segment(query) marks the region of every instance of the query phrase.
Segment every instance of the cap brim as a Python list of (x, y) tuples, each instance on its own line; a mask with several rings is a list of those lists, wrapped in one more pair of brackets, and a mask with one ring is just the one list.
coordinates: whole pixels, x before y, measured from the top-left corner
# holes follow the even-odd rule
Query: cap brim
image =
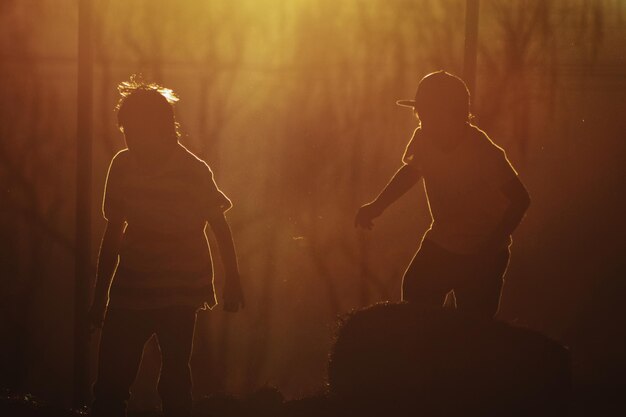
[(415, 108), (415, 100), (399, 100), (395, 102), (397, 105), (405, 107)]

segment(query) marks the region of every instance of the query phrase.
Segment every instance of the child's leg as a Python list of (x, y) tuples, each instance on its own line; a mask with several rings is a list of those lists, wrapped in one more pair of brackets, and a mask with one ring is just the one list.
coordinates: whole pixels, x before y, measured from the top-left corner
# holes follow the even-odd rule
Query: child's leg
[(455, 264), (454, 255), (448, 252), (426, 239), (425, 238), (420, 248), (412, 260), (403, 277), (402, 300), (428, 307), (442, 307), (447, 293), (452, 289), (451, 279), (454, 275)]
[(475, 258), (472, 262), (468, 264), (466, 270), (463, 275), (459, 277), (458, 282), (454, 289), (457, 304), (457, 308), (461, 311), (491, 319), (495, 316), (498, 310), (500, 301), (500, 297), (503, 284), (503, 279), (508, 265), (510, 254), (508, 248), (499, 253), (486, 255)]
[(152, 334), (151, 323), (144, 316), (141, 311), (112, 309), (108, 311), (102, 331), (99, 350), (98, 369), (98, 376), (93, 388), (95, 398), (92, 407), (93, 416), (119, 417), (126, 416), (126, 407), (130, 394), (129, 390), (136, 376), (141, 361), (144, 345)]
[(158, 386), (158, 391), (161, 397), (164, 417), (190, 417), (192, 405), (192, 382), (189, 364), (192, 350), (196, 313), (195, 308), (185, 307), (173, 307), (160, 310), (156, 326), (156, 332), (162, 354), (162, 366)]

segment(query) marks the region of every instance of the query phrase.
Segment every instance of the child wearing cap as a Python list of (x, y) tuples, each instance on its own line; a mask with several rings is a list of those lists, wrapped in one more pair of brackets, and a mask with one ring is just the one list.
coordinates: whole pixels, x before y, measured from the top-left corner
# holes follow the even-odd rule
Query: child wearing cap
[(130, 81), (121, 83), (118, 88), (122, 97), (118, 106), (118, 124), (128, 147), (117, 153), (111, 161), (105, 186), (103, 213), (107, 222), (100, 250), (94, 299), (88, 318), (93, 329), (102, 327), (97, 381), (94, 386), (93, 414), (100, 416), (125, 416), (130, 387), (137, 373), (146, 341), (156, 333), (162, 356), (162, 367), (158, 385), (164, 416), (189, 416), (191, 411), (191, 377), (189, 365), (197, 310), (217, 304), (214, 291), (212, 262), (205, 231), (208, 222), (216, 238), (225, 272), (224, 307), (226, 311), (235, 312), (244, 305), (233, 238), (224, 214), (233, 204), (217, 186), (209, 166), (180, 144), (172, 104), (178, 100), (171, 90), (131, 77)]
[(490, 318), (497, 313), (503, 281), (510, 254), (511, 235), (522, 219), (530, 203), (529, 195), (503, 151), (481, 130), (469, 122), (469, 91), (461, 79), (442, 70), (426, 75), (420, 82), (414, 100), (402, 100), (397, 104), (412, 107), (420, 123), (407, 146), (402, 160), (403, 164), (377, 198), (359, 209), (354, 224), (370, 230), (373, 226), (373, 220), (423, 178), (427, 197), (433, 221), (403, 277), (402, 300), (430, 307), (442, 306), (447, 294), (453, 290), (459, 311)]

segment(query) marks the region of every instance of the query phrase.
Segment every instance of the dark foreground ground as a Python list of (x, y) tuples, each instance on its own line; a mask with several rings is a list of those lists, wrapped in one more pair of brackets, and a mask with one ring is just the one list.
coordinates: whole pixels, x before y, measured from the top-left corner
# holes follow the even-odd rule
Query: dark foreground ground
[[(244, 398), (236, 398), (227, 394), (218, 394), (200, 399), (194, 404), (194, 417), (228, 417), (277, 416), (281, 417), (406, 416), (440, 417), (455, 416), (497, 417), (611, 416), (624, 415), (624, 380), (602, 386), (572, 386), (570, 350), (539, 333), (500, 322), (465, 316), (451, 310), (423, 310), (404, 304), (387, 303), (375, 305), (351, 314), (343, 320), (329, 356), (327, 386), (318, 395), (286, 402), (280, 391), (271, 387), (264, 387)], [(74, 417), (90, 415), (88, 410), (68, 410), (40, 402), (31, 396), (3, 390), (0, 400), (0, 417)], [(130, 417), (160, 416), (158, 411), (128, 413)]]
[[(330, 417), (339, 416), (357, 416), (349, 411), (340, 411), (340, 407), (333, 406), (333, 402), (327, 396), (323, 395), (291, 401), (283, 401), (279, 393), (278, 398), (268, 398), (261, 404), (244, 399), (239, 399), (226, 395), (219, 395), (199, 401), (195, 406), (194, 417), (233, 417), (264, 416), (291, 417), (326, 416)], [(42, 403), (27, 394), (19, 394), (3, 391), (0, 400), (0, 416), (5, 417), (81, 417), (89, 415), (88, 410), (68, 410), (49, 404)], [(577, 393), (572, 400), (568, 410), (564, 415), (573, 417), (592, 416), (622, 416), (624, 412), (623, 402), (624, 392), (619, 393), (615, 392), (608, 399), (605, 391), (599, 389), (591, 392)], [(157, 411), (130, 411), (127, 417), (162, 417), (161, 413)], [(408, 413), (393, 409), (384, 415), (392, 416), (396, 415), (403, 416)], [(369, 414), (365, 411), (362, 415)]]

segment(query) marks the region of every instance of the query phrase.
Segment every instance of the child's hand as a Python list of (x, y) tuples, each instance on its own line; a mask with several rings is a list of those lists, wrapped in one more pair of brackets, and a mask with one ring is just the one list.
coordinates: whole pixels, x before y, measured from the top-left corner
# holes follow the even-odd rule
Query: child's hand
[(88, 323), (90, 331), (91, 332), (102, 328), (107, 308), (107, 301), (94, 301), (88, 313), (87, 318)]
[(233, 313), (238, 311), (240, 308), (243, 309), (245, 305), (245, 302), (240, 280), (238, 275), (236, 276), (227, 277), (225, 281), (223, 299), (224, 297), (224, 311)]
[(374, 225), (372, 220), (381, 215), (381, 210), (376, 206), (375, 201), (364, 205), (358, 210), (355, 219), (355, 227), (360, 227), (366, 229), (371, 230)]

